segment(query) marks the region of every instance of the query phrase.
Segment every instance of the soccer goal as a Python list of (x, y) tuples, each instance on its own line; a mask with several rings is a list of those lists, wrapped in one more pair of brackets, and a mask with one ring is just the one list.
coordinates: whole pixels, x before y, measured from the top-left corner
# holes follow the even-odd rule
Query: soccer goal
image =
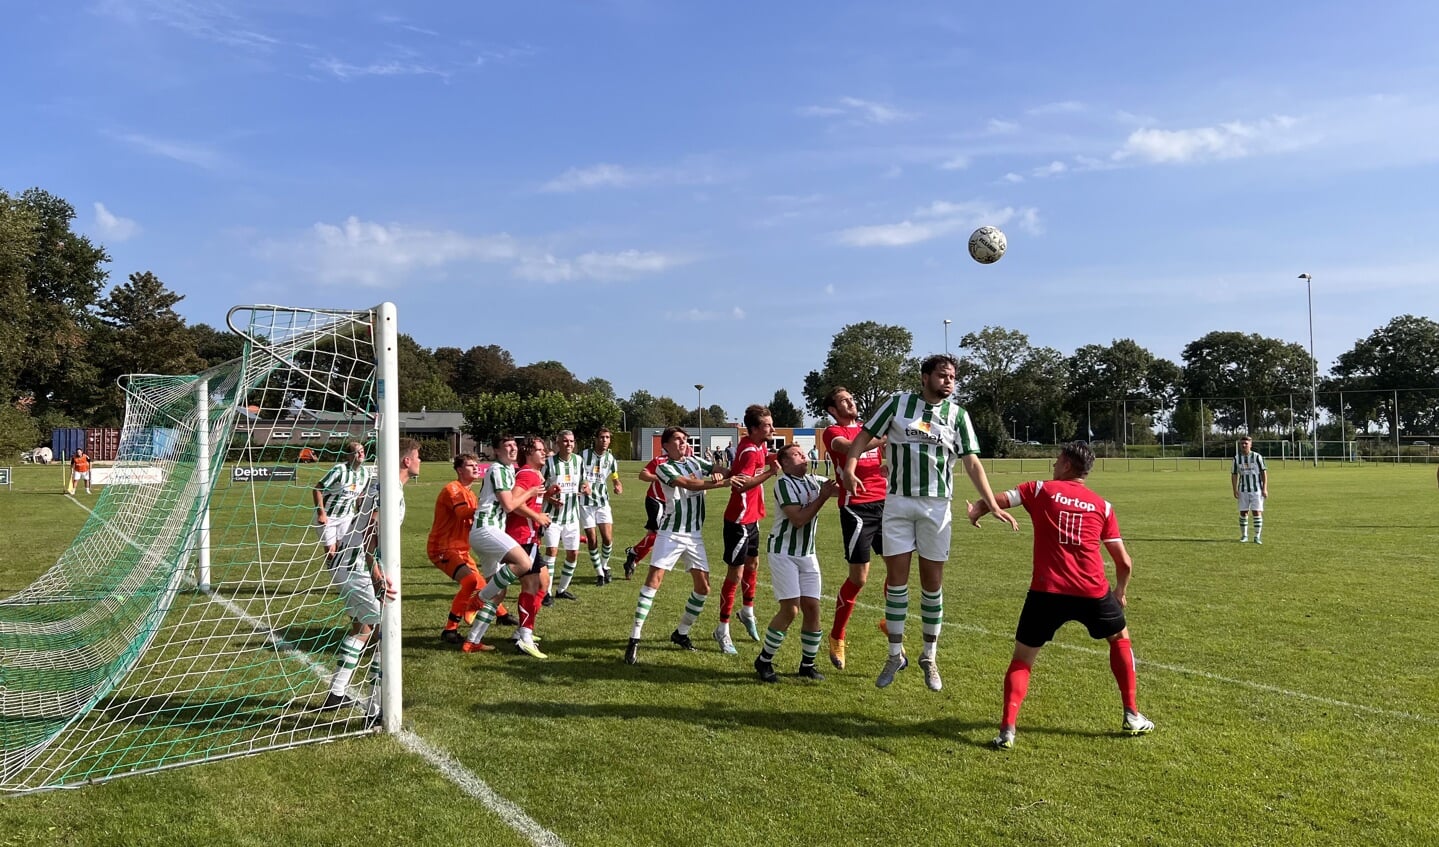
[[(360, 312), (245, 305), (230, 311), (229, 324), (246, 341), (242, 357), (193, 376), (135, 375), (125, 379), (126, 415), (116, 467), (80, 533), (56, 563), (27, 588), (0, 603), (0, 792), (21, 794), (400, 727), (399, 603), (385, 603), (380, 631), (396, 634), (363, 651), (341, 706), (326, 702), (339, 648), (351, 625), (344, 601), (331, 586), (330, 566), (315, 527), (315, 485), (354, 440), (375, 454), (379, 496), (367, 498), (357, 523), (378, 515), (379, 555), (390, 578), (399, 583), (399, 508), (395, 307), (389, 303)], [(317, 461), (301, 465), (302, 452)]]

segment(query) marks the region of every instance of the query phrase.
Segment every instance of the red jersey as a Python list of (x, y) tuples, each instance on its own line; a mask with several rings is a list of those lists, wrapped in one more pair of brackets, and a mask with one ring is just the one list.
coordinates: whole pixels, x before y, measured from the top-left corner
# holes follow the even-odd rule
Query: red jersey
[(458, 548), (468, 548), (469, 533), (473, 526), (473, 519), (478, 507), (477, 497), (470, 487), (456, 480), (447, 484), (438, 495), (435, 503), (433, 523), (427, 540), (427, 555), (434, 556)]
[[(519, 544), (526, 545), (536, 540), (537, 534), (536, 527), (533, 521), (516, 510), (506, 516), (506, 533)], [(522, 490), (534, 486), (542, 486), (543, 478), (537, 470), (527, 467), (517, 470), (515, 478), (515, 487)], [(538, 513), (543, 511), (542, 501), (543, 488), (525, 504)]]
[[(864, 491), (852, 496), (842, 487), (838, 495), (838, 506), (843, 507), (851, 503), (858, 504), (880, 501), (886, 497), (886, 479), (881, 470), (882, 462), (879, 449), (873, 446), (859, 457), (856, 467), (856, 477), (863, 483)], [(833, 450), (831, 445), (836, 438), (843, 437), (852, 443), (862, 428), (858, 419), (853, 426), (831, 425), (822, 432), (821, 438), (826, 454), (831, 454), (836, 468), (842, 468), (845, 462), (845, 454)]]
[(1017, 489), (1019, 501), (1031, 517), (1034, 531), (1033, 554), (1033, 575), (1030, 588), (1034, 591), (1092, 598), (1103, 597), (1111, 589), (1105, 572), (1101, 546), (1102, 542), (1120, 540), (1120, 531), (1112, 505), (1100, 497), (1079, 480), (1023, 482)]
[[(730, 499), (723, 517), (725, 521), (742, 524), (754, 523), (766, 516), (763, 494), (763, 485), (757, 485), (743, 492), (731, 491)], [(769, 454), (767, 444), (756, 443), (746, 438), (741, 441), (732, 466), (732, 475), (756, 476), (764, 472), (769, 461)]]
[(661, 453), (648, 462), (644, 469), (647, 473), (656, 476), (656, 480), (650, 483), (646, 494), (647, 498), (662, 502), (666, 500), (662, 485), (658, 480), (657, 469), (667, 461), (667, 454)]

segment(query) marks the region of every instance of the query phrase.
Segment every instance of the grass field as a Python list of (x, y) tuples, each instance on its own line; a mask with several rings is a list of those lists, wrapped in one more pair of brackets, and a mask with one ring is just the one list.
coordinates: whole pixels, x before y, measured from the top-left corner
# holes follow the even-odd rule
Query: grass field
[[(717, 596), (695, 627), (699, 653), (682, 653), (665, 641), (688, 593), (686, 577), (671, 576), (651, 612), (638, 667), (620, 662), (639, 582), (596, 587), (583, 551), (576, 590), (581, 601), (543, 610), (539, 622), (548, 662), (505, 652), (470, 657), (436, 639), (453, 588), (423, 557), (430, 505), (451, 471), (433, 463), (406, 493), (404, 642), (407, 726), (514, 806), (478, 801), (393, 737), (376, 736), (0, 801), (0, 844), (335, 844), (344, 842), (617, 845), (921, 844), (1426, 845), (1439, 841), (1439, 630), (1435, 477), (1426, 466), (1272, 467), (1264, 546), (1240, 545), (1226, 468), (1184, 472), (1121, 469), (1111, 464), (1090, 483), (1115, 504), (1136, 568), (1128, 612), (1140, 669), (1140, 705), (1159, 730), (1143, 739), (1119, 737), (1120, 708), (1104, 650), (1073, 624), (1039, 658), (1013, 752), (990, 751), (1016, 616), (1028, 582), (1030, 537), (1021, 511), (1021, 533), (958, 527), (946, 584), (946, 624), (939, 651), (946, 689), (930, 693), (915, 667), (882, 692), (872, 684), (883, 658), (878, 564), (850, 628), (850, 667), (810, 686), (791, 676), (800, 654), (796, 626), (777, 659), (781, 685), (758, 684), (750, 664), (759, 649), (738, 630), (740, 656), (726, 658), (706, 636), (716, 620)], [(0, 490), (0, 595), (13, 593), (54, 562), (87, 515), (59, 492), (60, 470), (22, 467), (13, 491)], [(827, 507), (821, 523), (826, 625), (843, 575), (835, 511)], [(617, 553), (640, 536), (643, 491), (629, 464), (626, 495), (617, 501)], [(1022, 476), (1001, 463), (991, 474), (996, 489), (1044, 474), (1043, 462), (1028, 459)], [(708, 545), (718, 551), (722, 496), (712, 493)], [(522, 833), (508, 825), (516, 807), (544, 829)], [(760, 619), (775, 610), (761, 562)]]

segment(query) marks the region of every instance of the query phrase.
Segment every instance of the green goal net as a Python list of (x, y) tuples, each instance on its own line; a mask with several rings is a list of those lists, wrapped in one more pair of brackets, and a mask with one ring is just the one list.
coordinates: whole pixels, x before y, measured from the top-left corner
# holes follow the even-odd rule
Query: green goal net
[[(337, 651), (352, 626), (348, 608), (331, 584), (331, 568), (315, 524), (315, 485), (356, 440), (380, 460), (366, 469), (386, 489), (396, 441), (385, 416), (385, 373), (393, 372), (394, 309), (387, 304), (369, 311), (335, 311), (258, 306), (233, 309), (229, 323), (246, 341), (243, 357), (194, 376), (135, 375), (125, 380), (126, 414), (118, 459), (84, 527), (57, 562), (25, 589), (0, 602), (0, 792), (17, 793), (66, 786), (374, 731), (381, 702), (390, 708), (383, 725), (398, 723), (398, 650), (370, 647), (363, 652), (339, 707), (329, 698)], [(383, 696), (376, 686), (381, 651), (395, 665)], [(354, 517), (356, 527), (382, 513), (373, 494)], [(398, 568), (397, 536), (387, 532), (383, 552), (395, 551), (387, 567)], [(398, 621), (397, 604), (389, 604), (385, 622)], [(337, 543), (356, 545), (357, 531)]]

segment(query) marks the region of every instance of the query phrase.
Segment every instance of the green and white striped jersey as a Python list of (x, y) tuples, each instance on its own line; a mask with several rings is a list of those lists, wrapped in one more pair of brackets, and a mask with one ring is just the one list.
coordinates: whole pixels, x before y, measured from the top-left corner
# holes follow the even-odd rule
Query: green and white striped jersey
[(1262, 491), (1261, 476), (1267, 471), (1263, 458), (1259, 453), (1251, 451), (1248, 455), (1241, 453), (1236, 454), (1232, 469), (1232, 475), (1237, 476), (1238, 491), (1242, 493)]
[(584, 469), (584, 477), (590, 486), (590, 494), (581, 496), (581, 504), (585, 506), (603, 506), (609, 504), (609, 491), (608, 484), (611, 477), (617, 474), (617, 462), (612, 452), (608, 450), (598, 454), (591, 447), (581, 452), (581, 458)]
[(579, 489), (585, 473), (580, 454), (572, 453), (568, 459), (562, 460), (555, 454), (547, 459), (541, 471), (547, 491), (551, 486), (559, 485), (560, 503), (555, 503), (547, 499), (544, 504), (545, 513), (550, 516), (552, 523), (563, 525), (580, 522), (579, 506), (580, 500)]
[(333, 466), (316, 486), (323, 490), (322, 501), (326, 514), (330, 518), (344, 518), (355, 514), (359, 499), (373, 478), (373, 468), (367, 465), (362, 465), (357, 468), (350, 468), (347, 463), (338, 463)]
[(497, 492), (512, 490), (515, 484), (516, 470), (512, 467), (497, 462), (490, 465), (484, 476), (480, 491), (477, 496), (478, 508), (474, 517), (474, 526), (487, 526), (505, 530), (507, 514)]
[[(348, 531), (339, 541), (335, 566), (339, 568), (362, 571), (368, 569), (368, 560), (364, 554), (372, 528), (379, 519), (379, 481), (377, 476), (373, 476), (356, 503), (356, 517)], [(405, 515), (405, 503), (403, 486), (400, 491), (398, 519), (402, 525)]]
[(793, 525), (783, 510), (788, 506), (805, 507), (819, 497), (825, 479), (811, 474), (796, 476), (782, 474), (775, 483), (774, 493), (778, 509), (769, 534), (767, 545), (768, 552), (794, 556), (815, 555), (816, 530), (818, 519), (818, 512), (804, 525)]
[(888, 436), (888, 491), (890, 496), (929, 497), (952, 499), (955, 467), (959, 456), (979, 452), (979, 444), (967, 412), (949, 398), (931, 406), (919, 393), (903, 392), (889, 398), (863, 428), (874, 437)]
[(677, 460), (672, 460), (660, 465), (655, 471), (665, 495), (664, 511), (659, 522), (659, 530), (700, 534), (705, 518), (705, 499), (707, 492), (703, 490), (694, 491), (676, 486), (674, 480), (686, 476), (698, 479), (704, 479), (713, 473), (713, 463), (697, 457), (691, 456)]

